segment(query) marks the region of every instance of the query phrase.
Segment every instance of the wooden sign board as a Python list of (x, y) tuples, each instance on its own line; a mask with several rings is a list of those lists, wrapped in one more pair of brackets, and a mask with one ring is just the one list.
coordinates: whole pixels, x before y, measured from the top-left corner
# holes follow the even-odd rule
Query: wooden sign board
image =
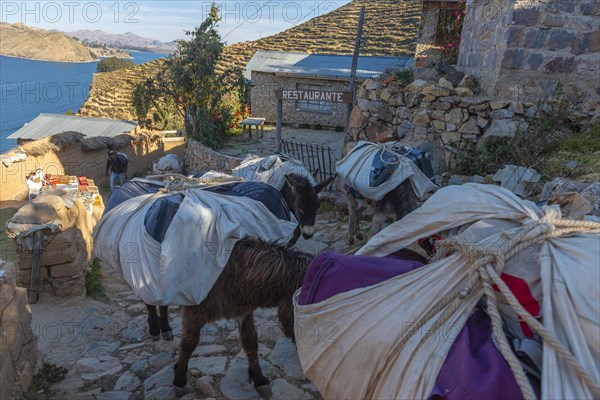
[(277, 100), (287, 100), (300, 101), (304, 100), (313, 101), (322, 101), (336, 103), (345, 103), (350, 104), (353, 102), (352, 93), (348, 91), (321, 91), (299, 90), (275, 90), (275, 95)]

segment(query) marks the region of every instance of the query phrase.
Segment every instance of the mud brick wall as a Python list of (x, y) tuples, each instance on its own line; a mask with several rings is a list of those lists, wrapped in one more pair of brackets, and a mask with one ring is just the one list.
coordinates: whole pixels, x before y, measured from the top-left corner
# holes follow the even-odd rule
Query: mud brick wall
[(35, 336), (33, 334), (31, 327), (32, 316), (28, 302), (27, 289), (16, 287), (16, 269), (14, 264), (7, 262), (0, 261), (0, 271), (4, 271), (4, 277), (0, 279), (0, 399), (12, 399), (19, 398), (20, 393), (25, 392), (31, 383), (38, 356)]

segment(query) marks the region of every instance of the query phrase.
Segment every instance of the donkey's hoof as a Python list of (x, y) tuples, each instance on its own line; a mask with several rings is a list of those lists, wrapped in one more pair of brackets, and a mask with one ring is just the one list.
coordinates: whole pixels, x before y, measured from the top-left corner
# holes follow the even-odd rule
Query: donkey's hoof
[(180, 378), (176, 375), (175, 376), (173, 381), (173, 385), (177, 388), (184, 389), (187, 383), (187, 378), (184, 374), (184, 376)]
[(269, 381), (266, 377), (262, 376), (259, 377), (254, 379), (253, 378), (253, 382), (255, 387), (256, 388), (264, 386), (268, 386), (270, 382)]
[(172, 341), (174, 338), (172, 331), (168, 331), (170, 332), (163, 332), (162, 335), (162, 339), (168, 341)]
[(190, 393), (190, 390), (187, 385), (185, 385), (182, 387), (175, 386), (174, 388), (176, 397), (179, 398), (186, 395), (186, 394)]

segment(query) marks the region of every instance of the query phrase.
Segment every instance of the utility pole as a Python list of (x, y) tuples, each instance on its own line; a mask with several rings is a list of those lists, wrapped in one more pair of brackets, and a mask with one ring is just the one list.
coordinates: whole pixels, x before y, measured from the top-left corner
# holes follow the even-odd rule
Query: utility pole
[(365, 13), (365, 6), (361, 6), (359, 20), (355, 45), (352, 62), (350, 79), (349, 82), (349, 90), (352, 95), (353, 103), (348, 104), (345, 129), (347, 133), (350, 116), (355, 99), (355, 84), (357, 65), (360, 46), (362, 35), (363, 26)]

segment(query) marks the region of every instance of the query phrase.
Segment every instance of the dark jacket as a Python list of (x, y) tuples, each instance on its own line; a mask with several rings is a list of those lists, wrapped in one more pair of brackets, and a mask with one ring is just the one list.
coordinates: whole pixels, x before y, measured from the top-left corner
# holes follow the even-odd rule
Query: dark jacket
[(107, 175), (110, 171), (117, 173), (126, 173), (127, 171), (128, 162), (122, 155), (118, 154), (117, 154), (116, 158), (112, 159), (108, 156), (106, 167), (106, 171)]

